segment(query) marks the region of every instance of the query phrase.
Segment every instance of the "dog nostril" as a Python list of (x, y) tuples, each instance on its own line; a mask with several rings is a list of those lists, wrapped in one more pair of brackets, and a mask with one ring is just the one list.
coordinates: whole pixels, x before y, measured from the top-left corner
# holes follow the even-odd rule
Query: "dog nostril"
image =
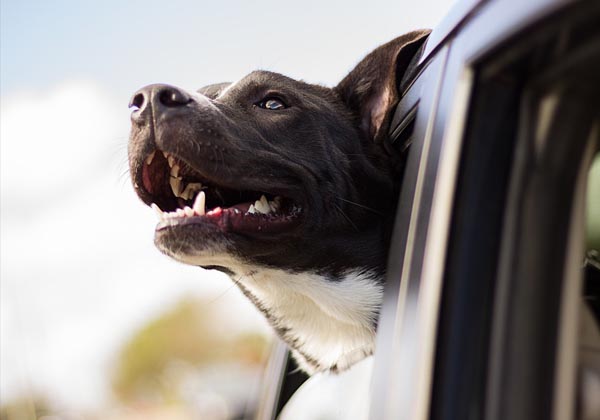
[(191, 101), (190, 97), (183, 92), (179, 90), (170, 88), (167, 88), (159, 93), (159, 100), (161, 104), (167, 107), (176, 107), (183, 106), (187, 104)]
[(134, 95), (129, 104), (129, 108), (135, 107), (137, 109), (141, 109), (143, 106), (145, 102), (145, 96), (141, 93), (137, 93), (139, 94)]

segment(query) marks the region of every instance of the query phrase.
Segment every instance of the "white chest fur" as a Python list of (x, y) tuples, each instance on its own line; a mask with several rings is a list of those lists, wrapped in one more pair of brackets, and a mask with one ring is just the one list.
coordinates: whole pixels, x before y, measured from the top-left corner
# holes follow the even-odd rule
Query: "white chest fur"
[(225, 252), (199, 256), (173, 256), (184, 263), (201, 266), (211, 264), (221, 265), (233, 271), (232, 279), (264, 314), (279, 334), (290, 346), (295, 357), (301, 368), (309, 373), (328, 370), (343, 371), (358, 361), (373, 353), (375, 337), (375, 322), (381, 304), (383, 289), (382, 283), (376, 274), (366, 271), (349, 271), (339, 278), (333, 279), (314, 273), (293, 273), (283, 270), (250, 265), (240, 261)]
[(302, 368), (310, 373), (324, 369), (343, 370), (373, 352), (376, 319), (382, 298), (382, 286), (375, 276), (367, 272), (349, 272), (340, 279), (329, 279), (317, 274), (305, 273), (291, 273), (274, 269), (257, 268), (244, 270), (244, 274), (235, 278), (239, 285), (265, 314), (284, 339), (291, 347)]

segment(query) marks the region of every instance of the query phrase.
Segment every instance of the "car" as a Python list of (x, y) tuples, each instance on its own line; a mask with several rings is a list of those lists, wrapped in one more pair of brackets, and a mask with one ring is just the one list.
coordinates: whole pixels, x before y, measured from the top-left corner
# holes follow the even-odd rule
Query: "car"
[[(399, 84), (402, 95), (390, 127), (394, 145), (406, 159), (378, 331), (376, 352), (361, 375), (350, 374), (351, 380), (331, 394), (331, 374), (323, 388), (297, 370), (282, 344), (273, 354), (257, 419), (307, 419), (315, 402), (336, 395), (328, 404), (340, 409), (331, 418), (465, 420), (600, 419), (600, 2), (556, 0), (473, 0), (459, 2), (413, 58), (413, 69)], [(365, 412), (348, 410), (357, 396)], [(346, 387), (354, 382), (355, 393)], [(312, 381), (310, 391), (302, 391)]]

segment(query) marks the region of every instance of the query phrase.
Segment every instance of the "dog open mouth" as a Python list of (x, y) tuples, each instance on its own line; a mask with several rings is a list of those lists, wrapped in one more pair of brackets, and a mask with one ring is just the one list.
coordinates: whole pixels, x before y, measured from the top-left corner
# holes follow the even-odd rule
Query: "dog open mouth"
[(251, 234), (260, 234), (279, 233), (297, 225), (303, 209), (290, 199), (268, 192), (229, 188), (208, 179), (182, 160), (172, 154), (160, 150), (156, 150), (147, 156), (143, 165), (141, 176), (144, 193), (142, 199), (155, 210), (159, 218), (158, 231), (174, 226), (209, 223), (217, 226), (224, 232)]

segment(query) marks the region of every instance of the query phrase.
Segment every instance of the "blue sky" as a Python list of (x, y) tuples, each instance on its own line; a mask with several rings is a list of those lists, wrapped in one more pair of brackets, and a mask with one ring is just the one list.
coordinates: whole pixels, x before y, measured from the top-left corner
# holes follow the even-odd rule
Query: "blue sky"
[(139, 85), (159, 80), (184, 85), (193, 84), (197, 86), (218, 81), (236, 79), (254, 68), (266, 68), (310, 81), (332, 84), (343, 76), (359, 58), (375, 46), (411, 29), (432, 25), (446, 11), (449, 1), (438, 0), (413, 4), (407, 1), (305, 1), (299, 2), (249, 1), (105, 1), (101, 2), (81, 1), (6, 0), (2, 2), (1, 25), (2, 93), (9, 93), (20, 88), (43, 88), (70, 78), (93, 79), (118, 93), (133, 90)]
[(409, 1), (305, 1), (301, 2), (245, 1), (72, 1), (0, 0), (0, 216), (1, 220), (0, 269), (0, 382), (3, 398), (38, 389), (69, 407), (103, 406), (108, 401), (106, 372), (117, 349), (132, 332), (186, 294), (203, 295), (227, 310), (222, 320), (230, 319), (233, 329), (267, 329), (263, 320), (224, 276), (175, 263), (159, 254), (152, 244), (155, 215), (136, 198), (127, 178), (126, 149), (129, 126), (128, 100), (132, 93), (146, 84), (164, 82), (190, 89), (221, 81), (233, 81), (260, 67), (312, 82), (333, 86), (371, 49), (409, 30), (433, 26), (449, 8), (451, 0)]

